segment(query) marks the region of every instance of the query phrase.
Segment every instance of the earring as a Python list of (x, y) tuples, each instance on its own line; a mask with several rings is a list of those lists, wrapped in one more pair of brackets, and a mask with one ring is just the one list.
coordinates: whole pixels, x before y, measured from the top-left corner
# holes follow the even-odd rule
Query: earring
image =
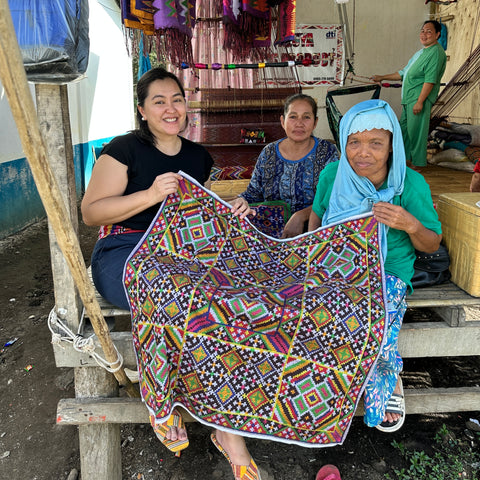
[(146, 120), (145, 117), (142, 116), (141, 120), (142, 118), (142, 121), (144, 121)]

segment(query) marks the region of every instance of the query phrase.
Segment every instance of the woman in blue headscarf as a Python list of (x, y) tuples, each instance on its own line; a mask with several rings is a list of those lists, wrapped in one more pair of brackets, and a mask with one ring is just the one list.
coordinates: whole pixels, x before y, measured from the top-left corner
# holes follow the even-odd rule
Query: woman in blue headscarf
[(380, 224), (387, 296), (388, 326), (387, 338), (374, 371), (367, 382), (364, 398), (366, 424), (387, 432), (398, 430), (404, 422), (405, 408), (400, 374), (403, 364), (397, 348), (399, 331), (406, 308), (406, 290), (412, 291), (411, 281), (414, 271), (415, 249), (425, 252), (435, 252), (438, 248), (442, 237), (440, 223), (432, 201), (430, 189), (422, 175), (406, 167), (405, 154), (400, 125), (390, 106), (382, 100), (367, 100), (351, 108), (342, 119), (340, 125), (340, 141), (341, 157), (339, 161), (329, 165), (321, 172), (309, 221), (309, 231), (329, 224), (338, 223), (355, 215), (371, 212)]

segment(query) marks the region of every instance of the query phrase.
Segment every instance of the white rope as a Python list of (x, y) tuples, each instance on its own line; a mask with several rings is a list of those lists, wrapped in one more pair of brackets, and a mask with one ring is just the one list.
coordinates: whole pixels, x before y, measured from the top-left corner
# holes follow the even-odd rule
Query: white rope
[[(52, 335), (52, 344), (62, 346), (61, 342), (71, 343), (76, 351), (90, 355), (96, 362), (99, 366), (111, 373), (114, 373), (121, 369), (123, 365), (123, 358), (114, 344), (114, 348), (117, 354), (117, 360), (113, 364), (113, 365), (118, 363), (118, 367), (112, 368), (110, 363), (105, 360), (105, 359), (95, 352), (96, 347), (93, 340), (95, 335), (85, 338), (80, 332), (83, 328), (83, 320), (84, 316), (82, 312), (82, 320), (79, 326), (79, 333), (75, 334), (66, 324), (62, 322), (54, 307), (51, 311), (48, 318), (48, 325)], [(59, 309), (59, 314), (66, 314), (65, 309)], [(63, 332), (63, 336), (60, 332)]]

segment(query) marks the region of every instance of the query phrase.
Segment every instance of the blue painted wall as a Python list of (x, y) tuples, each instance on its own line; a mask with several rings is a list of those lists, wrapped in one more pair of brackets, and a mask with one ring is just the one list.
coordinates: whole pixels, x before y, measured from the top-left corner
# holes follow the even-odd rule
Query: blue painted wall
[[(20, 231), (26, 227), (35, 223), (44, 218), (46, 214), (35, 184), (28, 162), (25, 157), (0, 164), (0, 219), (0, 240)], [(84, 192), (90, 178), (94, 162), (92, 147), (99, 153), (103, 144), (109, 141), (113, 137), (109, 137), (82, 144), (78, 144), (73, 147), (77, 198), (80, 199)]]
[(6, 162), (0, 164), (0, 204), (2, 207), (0, 210), (0, 239), (4, 238), (45, 217), (45, 212), (33, 180), (30, 168), (26, 159), (22, 158), (17, 160)]
[[(99, 151), (105, 142), (134, 128), (135, 122), (133, 87), (132, 62), (126, 47), (120, 9), (115, 0), (89, 0), (89, 34), (90, 44), (88, 68), (84, 77), (68, 84), (68, 99), (77, 196), (80, 199), (90, 179), (94, 161), (92, 147)], [(15, 122), (6, 95), (0, 95), (0, 239), (12, 235), (37, 222), (46, 215), (27, 161), (24, 153)], [(35, 99), (35, 85), (30, 84), (31, 97)], [(4, 88), (0, 83), (0, 94)]]

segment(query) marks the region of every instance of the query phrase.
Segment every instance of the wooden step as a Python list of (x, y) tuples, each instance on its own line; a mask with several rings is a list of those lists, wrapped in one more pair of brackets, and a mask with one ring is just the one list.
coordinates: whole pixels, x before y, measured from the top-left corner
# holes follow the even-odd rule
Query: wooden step
[[(121, 424), (128, 423), (149, 423), (147, 408), (140, 399), (124, 398), (80, 398), (61, 399), (58, 404), (57, 411), (57, 424), (66, 425), (85, 425), (115, 423)], [(404, 388), (407, 414), (423, 414), (444, 413), (464, 411), (477, 411), (480, 404), (480, 387), (466, 387), (462, 388), (446, 388), (412, 389)], [(186, 411), (182, 409), (186, 421), (194, 420)], [(363, 415), (363, 409), (360, 405), (355, 415)]]
[(471, 296), (452, 282), (447, 282), (447, 283), (430, 287), (419, 288), (414, 291), (412, 295), (407, 296), (407, 304), (409, 308), (455, 306), (480, 305), (480, 298)]
[[(444, 322), (419, 322), (405, 323), (400, 331), (399, 346), (400, 355), (405, 358), (464, 356), (471, 356), (480, 355), (480, 322), (467, 322), (465, 326), (451, 327)], [(70, 344), (54, 345), (55, 358), (57, 367), (78, 367), (82, 366), (89, 367), (97, 366), (96, 361), (87, 354), (76, 352)], [(129, 368), (136, 369), (136, 361), (131, 332), (111, 332), (112, 339), (124, 360), (124, 366)], [(94, 340), (96, 351), (101, 355), (101, 347), (95, 336)], [(89, 336), (92, 332), (86, 330), (84, 336)]]

